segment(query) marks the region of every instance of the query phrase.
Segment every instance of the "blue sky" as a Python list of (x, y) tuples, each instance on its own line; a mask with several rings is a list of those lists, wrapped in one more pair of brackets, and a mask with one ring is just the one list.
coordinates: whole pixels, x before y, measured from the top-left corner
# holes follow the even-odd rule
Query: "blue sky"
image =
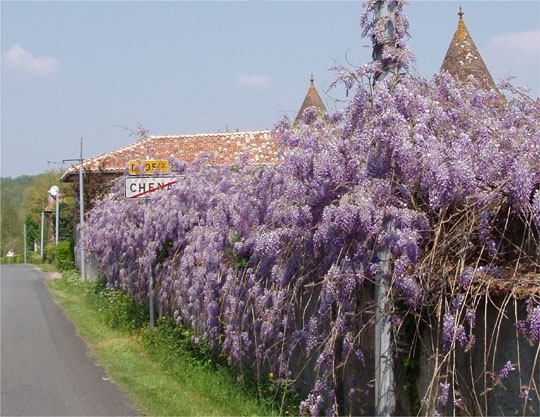
[[(361, 37), (359, 20), (362, 10), (362, 1), (56, 1), (9, 1), (1, 0), (1, 176), (33, 175), (63, 166), (47, 162), (78, 158), (81, 136), (84, 141), (84, 157), (95, 156), (129, 144), (136, 140), (129, 132), (143, 125), (152, 135), (269, 129), (285, 114), (294, 119), (306, 94), (312, 72), (318, 90), (329, 110), (341, 106), (334, 99), (343, 98), (339, 91), (325, 93), (334, 78), (333, 65), (361, 65), (370, 60), (370, 41)], [(540, 80), (540, 5), (538, 1), (410, 1), (403, 11), (409, 16), (411, 38), (408, 43), (417, 56), (416, 72), (428, 78), (438, 71), (457, 26), (459, 5), (463, 6), (464, 20), (494, 79), (515, 75), (514, 84), (530, 88), (532, 97), (538, 97)]]

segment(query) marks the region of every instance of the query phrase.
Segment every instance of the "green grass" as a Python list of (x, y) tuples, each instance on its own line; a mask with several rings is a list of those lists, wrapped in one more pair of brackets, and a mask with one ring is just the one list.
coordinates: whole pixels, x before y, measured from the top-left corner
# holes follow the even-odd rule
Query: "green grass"
[[(197, 349), (187, 342), (190, 337), (189, 330), (175, 327), (170, 320), (160, 320), (156, 329), (138, 325), (141, 315), (132, 304), (132, 300), (115, 292), (102, 292), (95, 283), (83, 283), (72, 273), (66, 273), (62, 279), (47, 280), (48, 287), (67, 315), (77, 328), (81, 337), (86, 340), (98, 363), (106, 369), (110, 379), (121, 387), (142, 414), (156, 416), (238, 416), (275, 415), (271, 408), (264, 406), (245, 390), (243, 385), (237, 383), (233, 371), (221, 361), (202, 349)], [(126, 311), (131, 313), (126, 317)]]
[(34, 265), (35, 267), (39, 268), (42, 272), (49, 273), (56, 272), (57, 270), (56, 266), (52, 264), (42, 263), (36, 263), (38, 264)]

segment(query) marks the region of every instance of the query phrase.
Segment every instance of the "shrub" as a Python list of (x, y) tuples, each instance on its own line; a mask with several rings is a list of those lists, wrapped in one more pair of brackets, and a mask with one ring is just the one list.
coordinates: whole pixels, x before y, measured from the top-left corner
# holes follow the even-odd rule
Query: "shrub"
[(120, 289), (111, 288), (107, 288), (105, 279), (96, 279), (92, 284), (88, 293), (88, 300), (95, 305), (102, 322), (112, 328), (131, 333), (138, 329), (142, 328), (149, 320), (147, 304), (136, 304), (133, 298)]
[(43, 261), (46, 263), (54, 263), (56, 255), (56, 245), (53, 243), (47, 243), (44, 248), (44, 257)]
[(61, 271), (65, 271), (69, 270), (74, 269), (74, 258), (72, 246), (70, 242), (62, 241), (64, 242), (59, 242), (56, 248), (56, 264), (57, 268)]

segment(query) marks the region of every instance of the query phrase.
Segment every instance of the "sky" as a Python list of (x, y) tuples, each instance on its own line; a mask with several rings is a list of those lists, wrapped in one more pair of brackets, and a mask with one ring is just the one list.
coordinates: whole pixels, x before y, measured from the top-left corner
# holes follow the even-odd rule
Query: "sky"
[[(1, 142), (0, 177), (35, 175), (53, 169), (67, 169), (79, 156), (82, 137), (84, 159), (131, 144), (138, 139), (132, 134), (142, 127), (152, 135), (169, 135), (270, 129), (285, 115), (294, 120), (308, 90), (312, 73), (318, 90), (329, 111), (344, 106), (342, 90), (327, 90), (337, 74), (331, 69), (337, 65), (360, 66), (371, 60), (370, 40), (361, 37), (360, 19), (363, 1), (53, 1), (1, 1), (0, 5), (1, 21)], [(508, 76), (515, 77), (512, 84), (529, 88), (531, 97), (538, 98), (540, 88), (540, 4), (539, 0), (517, 1), (430, 1), (410, 0), (404, 11), (410, 21), (408, 45), (416, 55), (415, 72), (428, 79), (438, 72), (457, 26), (459, 6), (463, 8), (465, 23), (495, 81)]]

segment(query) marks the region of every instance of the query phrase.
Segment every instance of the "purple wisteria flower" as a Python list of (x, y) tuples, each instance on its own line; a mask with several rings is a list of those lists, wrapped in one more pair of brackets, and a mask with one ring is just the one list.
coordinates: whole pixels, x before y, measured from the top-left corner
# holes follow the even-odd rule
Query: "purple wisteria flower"
[[(303, 388), (302, 414), (319, 415), (338, 411), (341, 370), (364, 372), (369, 365), (364, 335), (373, 330), (373, 292), (383, 263), (375, 260), (383, 252), (388, 253), (393, 273), (391, 295), (386, 304), (398, 333), (407, 319), (424, 320), (436, 304), (444, 306), (442, 321), (442, 349), (451, 358), (455, 349), (471, 347), (476, 318), (473, 282), (482, 274), (501, 276), (494, 266), (501, 245), (497, 223), (498, 207), (507, 207), (510, 215), (524, 219), (527, 232), (536, 237), (540, 223), (540, 134), (540, 105), (524, 96), (501, 103), (499, 94), (461, 85), (448, 74), (438, 74), (429, 80), (405, 73), (412, 59), (404, 43), (409, 28), (402, 0), (380, 1), (368, 0), (361, 18), (362, 32), (377, 45), (381, 60), (349, 69), (338, 66), (335, 85), (343, 85), (349, 94), (347, 104), (340, 111), (317, 118), (313, 112), (306, 112), (304, 123), (294, 127), (286, 117), (271, 130), (279, 148), (280, 163), (269, 165), (252, 164), (245, 155), (229, 166), (217, 166), (208, 154), (188, 164), (182, 161), (171, 161), (171, 168), (183, 178), (168, 192), (152, 196), (148, 205), (123, 198), (122, 178), (116, 183), (115, 194), (96, 202), (84, 225), (84, 247), (94, 255), (110, 286), (122, 288), (139, 303), (148, 301), (148, 276), (151, 271), (163, 310), (172, 312), (177, 324), (188, 327), (235, 367), (251, 363), (255, 369), (270, 369), (284, 379), (309, 380), (295, 373), (301, 367), (286, 358), (308, 358), (318, 382)], [(471, 252), (491, 255), (489, 266), (473, 268), (479, 263), (468, 257), (456, 285), (445, 278), (444, 267), (458, 268), (454, 253), (434, 259), (426, 256), (436, 243), (445, 244), (454, 219), (471, 218)], [(540, 341), (540, 305), (527, 302), (527, 317), (516, 325), (533, 345)], [(438, 407), (448, 404), (450, 384), (439, 385)], [(369, 388), (358, 377), (344, 390), (365, 393)], [(373, 80), (389, 67), (401, 76), (387, 78), (374, 87)], [(493, 375), (499, 378), (510, 376), (514, 366), (510, 363)], [(392, 12), (377, 20), (374, 13), (381, 3)], [(399, 310), (397, 300), (404, 300), (412, 308)], [(521, 397), (528, 400), (531, 393), (522, 388)], [(395, 31), (391, 37), (386, 30), (391, 23)], [(455, 407), (462, 404), (456, 394)]]
[(537, 189), (534, 194), (532, 202), (533, 218), (537, 227), (540, 228), (540, 189)]
[(442, 345), (444, 351), (448, 351), (453, 342), (455, 333), (455, 318), (453, 315), (446, 313), (443, 318), (442, 331), (443, 329), (442, 338)]
[(407, 275), (396, 279), (395, 284), (396, 288), (405, 299), (406, 301), (413, 309), (417, 309), (421, 304), (423, 293), (423, 289), (421, 285), (412, 277)]
[(528, 339), (530, 343), (534, 345), (540, 341), (540, 305), (533, 306), (532, 302), (528, 299), (526, 303), (526, 308), (528, 316), (526, 320), (522, 320), (516, 323), (516, 326), (524, 336)]
[(528, 386), (522, 386), (521, 385), (519, 398), (521, 398), (525, 404), (526, 404), (532, 401), (532, 399), (530, 396), (530, 390)]
[(491, 376), (493, 381), (498, 384), (502, 382), (503, 380), (507, 379), (511, 372), (515, 370), (515, 368), (512, 364), (511, 361), (507, 361), (503, 368), (498, 372), (494, 372)]
[(474, 277), (474, 269), (469, 267), (467, 267), (459, 276), (458, 278), (464, 290), (467, 291)]
[[(447, 313), (443, 316), (442, 331), (442, 343), (443, 351), (449, 351), (456, 341), (462, 349), (467, 349), (475, 343), (475, 339), (470, 329), (468, 330), (463, 324), (459, 324), (457, 321), (458, 316), (452, 313)], [(470, 328), (473, 328), (472, 324), (474, 319), (469, 316), (473, 313), (468, 310), (466, 313), (466, 320), (469, 324)]]
[(437, 399), (437, 409), (440, 410), (445, 408), (448, 401), (450, 390), (450, 383), (440, 383), (439, 386), (439, 395)]

